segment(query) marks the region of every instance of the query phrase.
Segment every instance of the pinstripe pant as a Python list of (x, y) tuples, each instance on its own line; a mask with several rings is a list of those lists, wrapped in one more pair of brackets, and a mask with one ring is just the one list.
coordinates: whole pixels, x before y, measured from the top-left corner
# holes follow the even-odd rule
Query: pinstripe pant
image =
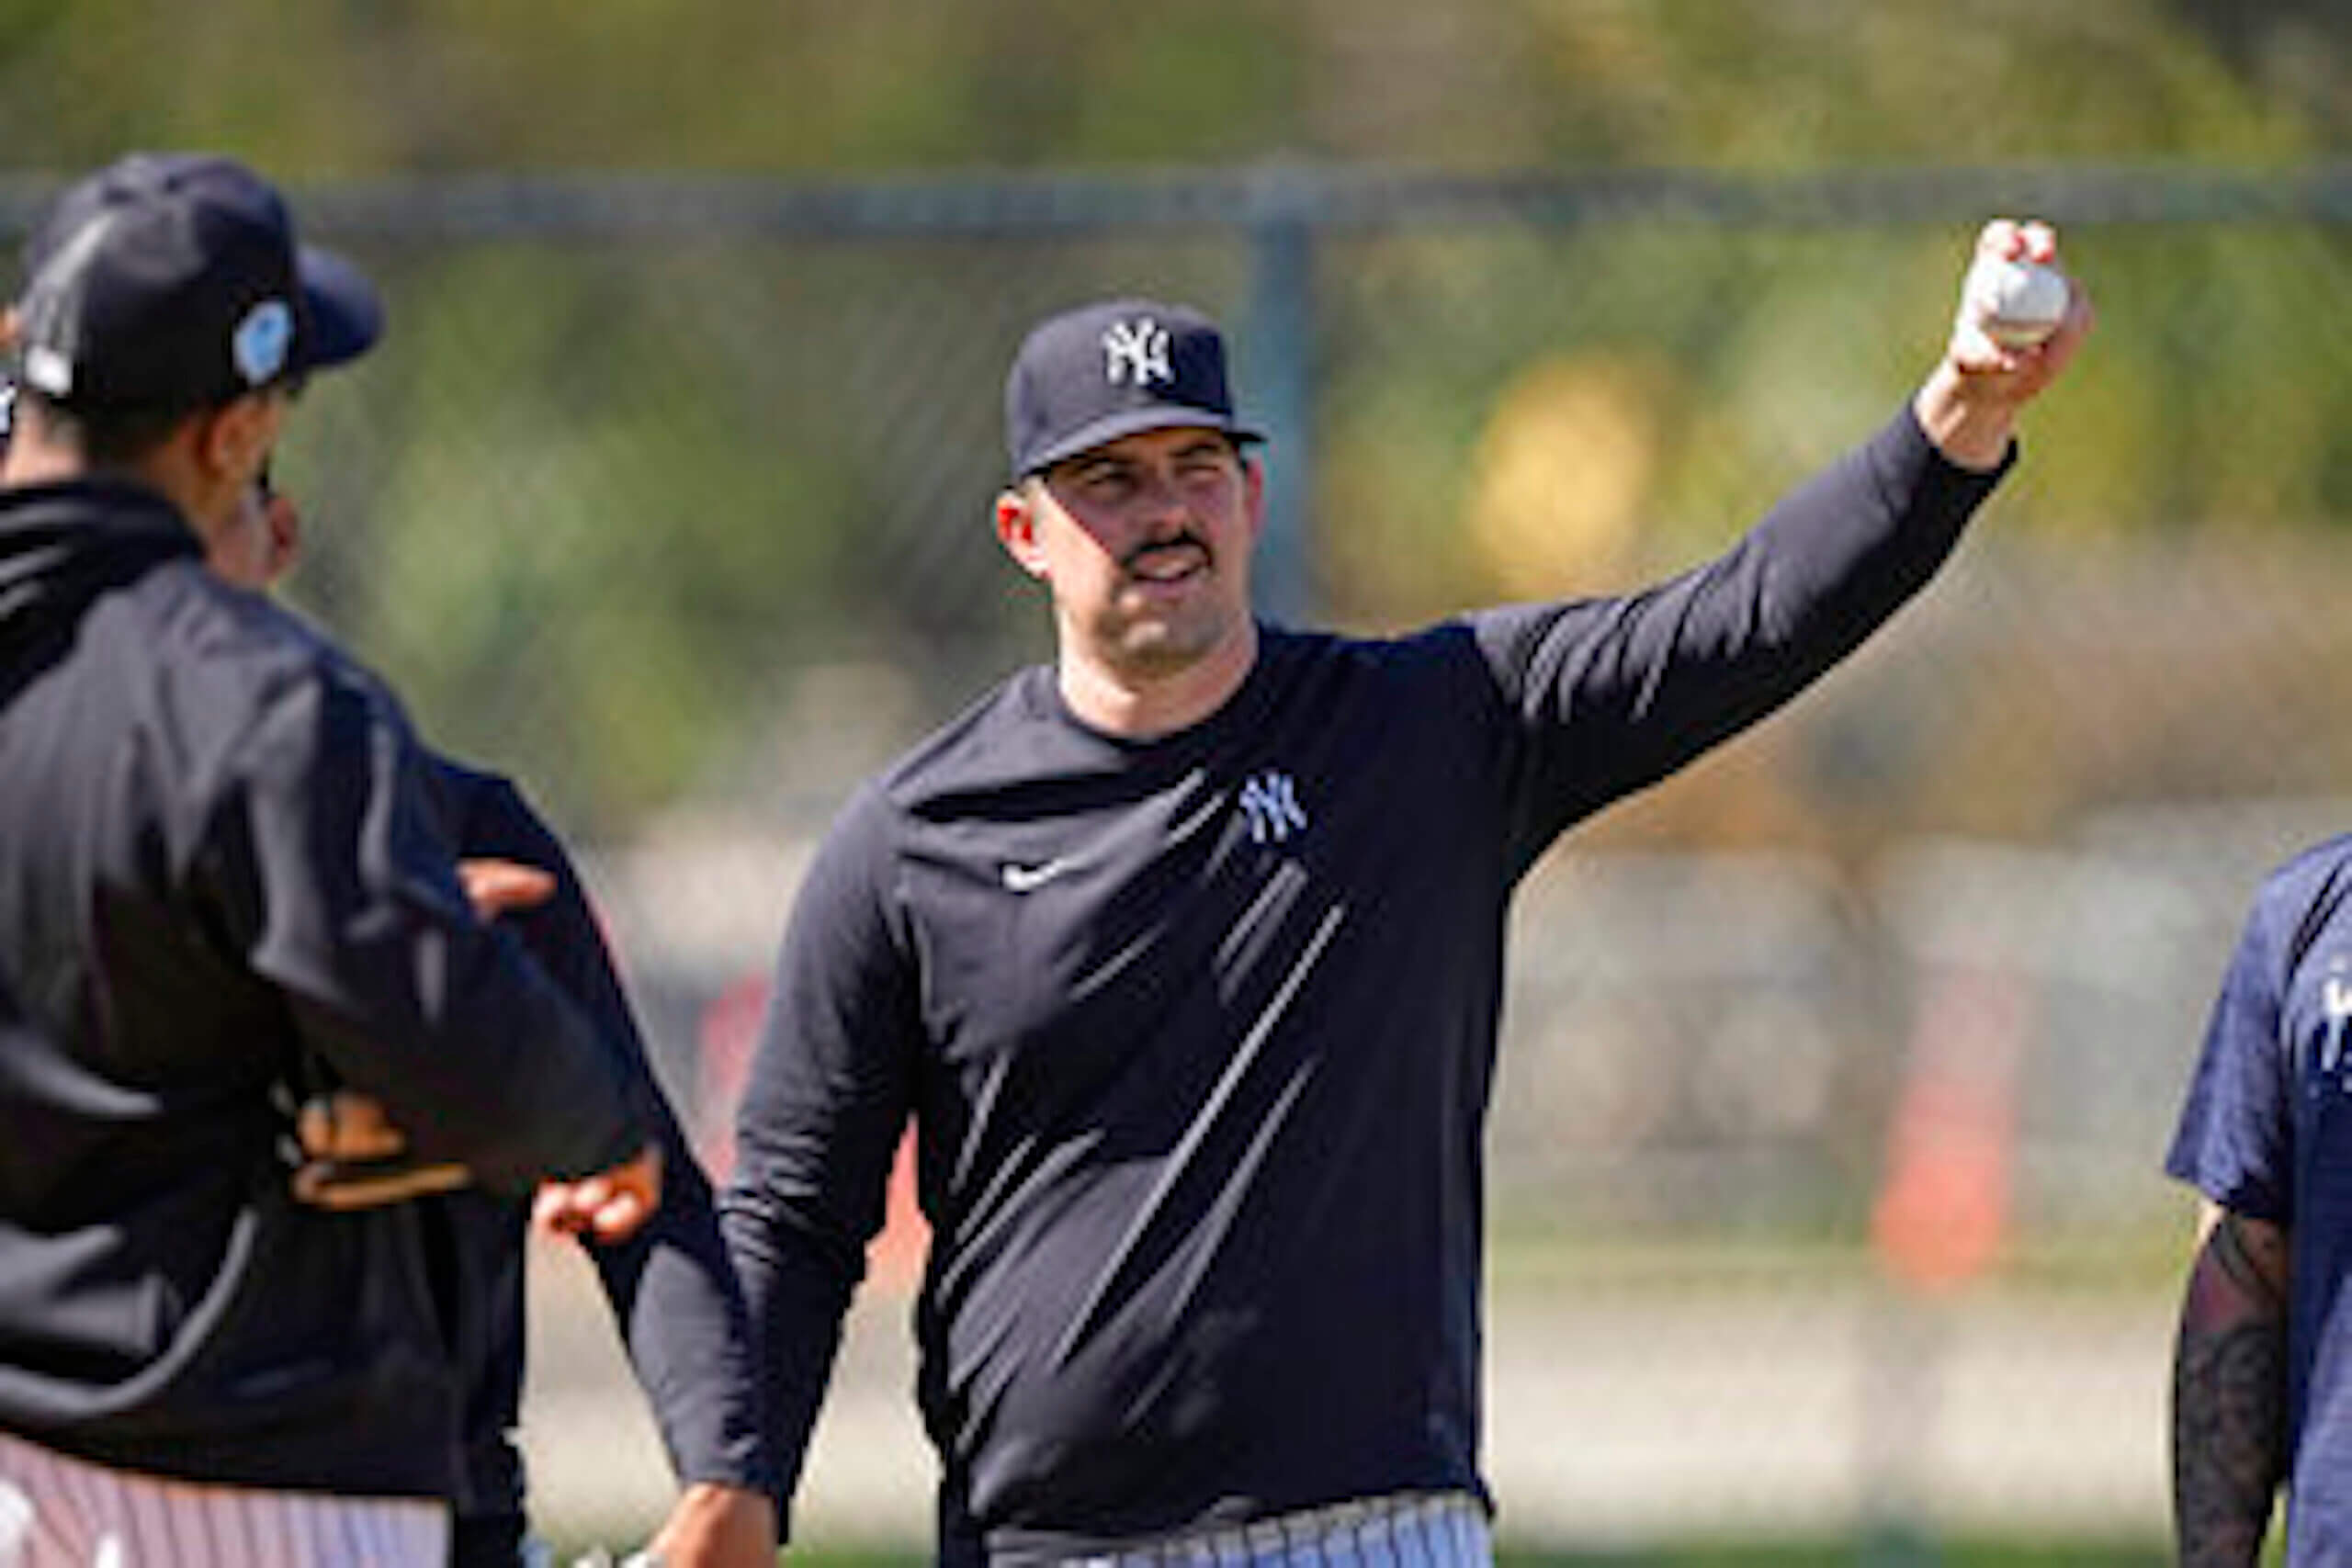
[(1081, 1560), (1089, 1568), (1492, 1568), (1490, 1528), (1482, 1504), (1464, 1493), (1401, 1495), (1355, 1501), (1254, 1521), (1245, 1526), (1124, 1546), (1116, 1551)]
[(125, 1472), (76, 1460), (0, 1432), (0, 1568), (443, 1568), (448, 1551), (448, 1516), (442, 1503), (422, 1498), (362, 1498), (197, 1483)]

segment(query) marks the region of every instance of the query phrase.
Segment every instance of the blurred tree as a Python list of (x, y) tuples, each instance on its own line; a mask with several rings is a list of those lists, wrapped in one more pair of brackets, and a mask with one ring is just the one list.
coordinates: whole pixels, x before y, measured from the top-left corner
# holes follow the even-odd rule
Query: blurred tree
[(1826, 162), (1965, 163), (2065, 158), (2286, 159), (2337, 144), (2352, 110), (2342, 8), (2322, 0), (2248, 7), (2213, 0), (1988, 0), (1965, 7), (1837, 0), (1738, 6), (1710, 0), (1206, 0), (1174, 9), (1112, 8), (1078, 0), (615, 0), (556, 9), (535, 0), (212, 0), (198, 11), (161, 0), (0, 0), (0, 145), (17, 168), (72, 167), (135, 143), (216, 144), (245, 150), (292, 176), (486, 168), (707, 169), (828, 174), (913, 168), (1224, 162), (1283, 153), (1487, 168), (1545, 162), (1795, 167)]
[[(2297, 171), (2341, 145), (2352, 108), (2341, 7), (2313, 0), (2246, 7), (2209, 0), (1992, 0), (1964, 7), (1838, 0), (1744, 6), (1712, 0), (1213, 0), (1156, 12), (1061, 0), (614, 0), (558, 9), (531, 0), (0, 0), (0, 161), (36, 182), (141, 144), (221, 146), (301, 185), (422, 175), (691, 171), (817, 182), (944, 170), (1142, 170), (1256, 162), (1464, 171), (1719, 169), (1768, 181), (1814, 168), (2148, 163)], [(436, 730), (499, 755), (561, 757), (548, 793), (572, 818), (616, 828), (763, 748), (793, 671), (816, 657), (917, 664), (948, 694), (1038, 647), (1038, 615), (986, 536), (998, 377), (1023, 322), (1081, 294), (1135, 288), (1247, 315), (1250, 262), (1238, 227), (1176, 222), (1131, 233), (781, 247), (646, 226), (610, 242), (442, 245), (423, 233), (356, 235), (392, 295), (393, 345), (298, 429), (290, 463), (320, 516), (320, 550), (297, 587), (410, 688)], [(1710, 229), (1667, 211), (1571, 226), (1356, 226), (1317, 237), (1312, 323), (1317, 581), (1337, 619), (1393, 626), (1503, 594), (1614, 586), (1711, 550), (1794, 477), (1886, 413), (1933, 354), (1972, 219)], [(2004, 498), (2005, 530), (2077, 533), (2336, 526), (2352, 515), (2352, 345), (2337, 327), (2346, 242), (2313, 223), (2071, 231), (2111, 325), (2034, 436), (2064, 456)]]

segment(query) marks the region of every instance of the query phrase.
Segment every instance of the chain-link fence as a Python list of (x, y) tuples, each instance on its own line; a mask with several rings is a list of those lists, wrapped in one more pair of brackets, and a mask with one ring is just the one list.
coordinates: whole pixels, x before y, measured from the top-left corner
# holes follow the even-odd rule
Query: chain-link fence
[[(746, 181), (475, 181), (298, 192), (313, 232), (360, 256), (387, 286), (393, 328), (374, 361), (312, 391), (283, 468), (311, 513), (312, 553), (296, 594), (395, 678), (435, 737), (519, 776), (581, 841), (674, 1089), (723, 1162), (725, 1114), (800, 859), (852, 782), (1047, 642), (1044, 611), (989, 535), (1002, 370), (1028, 322), (1080, 298), (1136, 291), (1202, 304), (1234, 328), (1242, 397), (1271, 429), (1267, 609), (1359, 629), (1403, 627), (1469, 604), (1624, 587), (1718, 549), (1790, 483), (1891, 416), (1938, 354), (1974, 227), (1997, 211), (2052, 217), (2102, 318), (2077, 372), (2030, 416), (2024, 461), (1928, 597), (1790, 715), (1589, 829), (1539, 869), (1521, 900), (1493, 1134), (1492, 1462), (1507, 1540), (1555, 1542), (1973, 1528), (2160, 1537), (2168, 1314), (2186, 1249), (2188, 1201), (2156, 1174), (2174, 1107), (2243, 905), (2266, 867), (2352, 816), (2352, 724), (2338, 710), (2352, 556), (2352, 172), (1902, 171), (1789, 179), (1380, 176), (1280, 167), (1225, 175), (783, 186)], [(574, 1274), (548, 1258), (531, 1431), (543, 1506), (559, 1525), (621, 1529), (658, 1506), (664, 1478)], [(910, 1416), (903, 1270), (884, 1259), (860, 1313), (801, 1510), (818, 1537), (921, 1540), (929, 1471)]]

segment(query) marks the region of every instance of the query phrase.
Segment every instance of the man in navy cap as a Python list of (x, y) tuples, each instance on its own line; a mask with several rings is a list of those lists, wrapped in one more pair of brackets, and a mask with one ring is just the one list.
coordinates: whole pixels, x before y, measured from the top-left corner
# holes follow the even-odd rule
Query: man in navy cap
[[(912, 1119), (932, 1250), (916, 1315), (922, 1414), (943, 1462), (937, 1517), (944, 1561), (1323, 1561), (1332, 1555), (1485, 1562), (1490, 1502), (1478, 1469), (1482, 1129), (1493, 1067), (1507, 908), (1515, 883), (1569, 826), (1679, 768), (1795, 696), (1928, 581), (2009, 461), (2016, 416), (2071, 357), (2090, 320), (2079, 290), (2064, 324), (2038, 347), (2004, 349), (1963, 303), (1945, 354), (1917, 394), (1861, 447), (1791, 494), (1724, 558), (1635, 595), (1481, 610), (1394, 640), (1303, 633), (1258, 622), (1248, 592), (1263, 506), (1255, 431), (1234, 409), (1217, 331), (1193, 310), (1124, 299), (1055, 317), (1022, 344), (1006, 392), (1011, 483), (994, 503), (998, 538), (1050, 598), (1058, 657), (1012, 678), (855, 795), (836, 820), (797, 895), (738, 1129), (738, 1169), (724, 1213), (763, 1352), (780, 1457), (796, 1474), (902, 1128)], [(1997, 221), (1979, 238), (1984, 254), (2054, 261), (2048, 228)]]
[(458, 1474), (458, 1381), (432, 1296), (427, 1238), (413, 1205), (341, 1213), (298, 1201), (282, 1161), (288, 1089), (317, 1063), (388, 1109), (421, 1161), (458, 1163), (491, 1189), (539, 1194), (548, 1222), (616, 1238), (644, 1221), (661, 1191), (650, 1082), (505, 932), (473, 913), (406, 720), (389, 691), (312, 629), (207, 568), (207, 551), (238, 547), (252, 491), (304, 380), (368, 349), (381, 327), (375, 292), (347, 263), (300, 244), (279, 195), (248, 168), (217, 157), (134, 154), (67, 189), (32, 238), (13, 321), (18, 390), (0, 502), (0, 1562), (443, 1563)]

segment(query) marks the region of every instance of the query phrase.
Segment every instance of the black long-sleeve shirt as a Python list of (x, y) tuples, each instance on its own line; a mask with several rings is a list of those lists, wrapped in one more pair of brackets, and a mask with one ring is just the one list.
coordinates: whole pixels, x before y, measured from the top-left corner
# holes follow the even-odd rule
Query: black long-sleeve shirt
[(1496, 1042), (1507, 905), (1519, 878), (1569, 825), (1677, 769), (1802, 691), (1928, 580), (1994, 481), (1944, 462), (1906, 410), (1872, 440), (1789, 496), (1723, 558), (1637, 595), (1485, 610), (1393, 641), (1264, 631), (1251, 674), (1217, 713), (1185, 731), (1140, 742), (1092, 731), (1069, 713), (1047, 668), (1016, 676), (849, 802), (803, 883), (778, 961), (775, 997), (739, 1120), (739, 1170), (722, 1208), (759, 1333), (787, 1476), (796, 1473), (903, 1124), (917, 1124), (919, 1192), (933, 1237), (917, 1314), (922, 1414), (942, 1459), (942, 1554), (1039, 1557), (1372, 1495), (1452, 1487), (1478, 1491), (1482, 1139)]
[(104, 1464), (201, 1481), (363, 1495), (450, 1495), (457, 1483), (457, 1388), (432, 1303), (420, 1217), (411, 1205), (351, 1215), (302, 1209), (288, 1191), (281, 1090), (313, 1059), (384, 1104), (423, 1156), (467, 1162), (488, 1185), (510, 1190), (611, 1167), (643, 1144), (633, 1068), (503, 931), (474, 918), (405, 720), (390, 694), (311, 629), (206, 570), (196, 536), (159, 494), (126, 482), (87, 480), (0, 492), (0, 1428)]
[[(740, 1292), (719, 1233), (711, 1188), (666, 1102), (657, 1092), (648, 1111), (663, 1151), (662, 1201), (644, 1227), (619, 1244), (585, 1242), (676, 1478), (763, 1490), (774, 1487)], [(525, 1477), (514, 1442), (526, 1366), (525, 1254), (530, 1204), (522, 1198), (463, 1190), (431, 1201), (450, 1230), (457, 1357), (465, 1377), (465, 1486), (457, 1503), (460, 1519), (523, 1514)], [(508, 860), (547, 870), (557, 884), (548, 902), (500, 916), (554, 981), (651, 1076), (638, 1024), (585, 890), (567, 851), (510, 781), (435, 757), (433, 784), (460, 855)]]

